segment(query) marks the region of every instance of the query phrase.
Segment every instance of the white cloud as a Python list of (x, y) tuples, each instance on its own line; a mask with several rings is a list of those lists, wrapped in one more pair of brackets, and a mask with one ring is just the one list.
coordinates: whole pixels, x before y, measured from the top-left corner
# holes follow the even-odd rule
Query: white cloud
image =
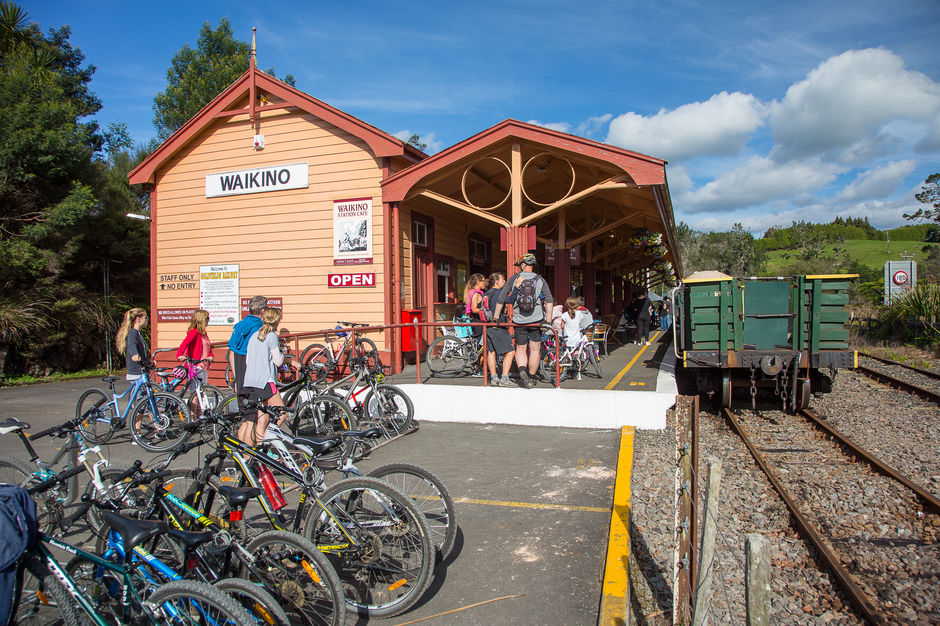
[(607, 113), (599, 116), (592, 116), (587, 120), (578, 124), (573, 131), (576, 135), (590, 138), (602, 129), (612, 118), (612, 114)]
[(835, 196), (836, 200), (851, 200), (885, 198), (892, 194), (900, 183), (913, 171), (917, 164), (916, 160), (910, 159), (890, 163), (885, 166), (868, 170), (859, 174), (855, 180), (844, 188)]
[(678, 197), (688, 192), (694, 187), (694, 183), (691, 178), (686, 167), (679, 165), (670, 165), (667, 169), (667, 178), (670, 192), (673, 197)]
[(528, 124), (542, 127), (551, 130), (568, 133), (570, 132), (571, 125), (566, 122), (555, 122), (543, 123), (536, 120), (528, 120)]
[(805, 79), (791, 86), (782, 101), (771, 106), (770, 122), (775, 143), (774, 155), (781, 160), (823, 153), (855, 144), (862, 138), (875, 135), (887, 123), (897, 119), (907, 119), (930, 123), (940, 112), (940, 86), (923, 73), (905, 69), (903, 59), (886, 49), (849, 50), (827, 60), (809, 73)]
[(770, 201), (788, 198), (800, 193), (817, 190), (833, 180), (843, 170), (840, 166), (815, 159), (778, 163), (767, 157), (753, 157), (739, 167), (720, 175), (712, 181), (680, 198), (682, 208), (690, 213), (713, 210), (730, 210), (748, 206), (756, 206)]
[(707, 101), (687, 104), (670, 111), (663, 109), (653, 116), (644, 116), (631, 112), (620, 115), (611, 122), (606, 142), (631, 150), (670, 160), (681, 160), (697, 156), (731, 154), (744, 148), (753, 132), (763, 124), (763, 105), (752, 95), (738, 92), (730, 93), (724, 91), (714, 95)]

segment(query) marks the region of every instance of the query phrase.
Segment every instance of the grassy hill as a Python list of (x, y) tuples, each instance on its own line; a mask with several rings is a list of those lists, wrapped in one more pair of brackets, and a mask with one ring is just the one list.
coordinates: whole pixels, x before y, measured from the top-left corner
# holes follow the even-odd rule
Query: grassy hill
[[(901, 255), (905, 253), (913, 255), (916, 262), (923, 262), (928, 253), (921, 250), (926, 246), (936, 246), (940, 244), (928, 244), (916, 241), (890, 241), (890, 254), (887, 241), (862, 240), (846, 240), (845, 245), (846, 252), (850, 258), (857, 261), (861, 264), (874, 270), (883, 271), (885, 262), (892, 260), (903, 260)], [(773, 250), (768, 251), (764, 274), (770, 276), (782, 274), (785, 267), (793, 262), (793, 258), (787, 258), (786, 255), (794, 255), (794, 251)], [(832, 248), (826, 253), (832, 255)]]

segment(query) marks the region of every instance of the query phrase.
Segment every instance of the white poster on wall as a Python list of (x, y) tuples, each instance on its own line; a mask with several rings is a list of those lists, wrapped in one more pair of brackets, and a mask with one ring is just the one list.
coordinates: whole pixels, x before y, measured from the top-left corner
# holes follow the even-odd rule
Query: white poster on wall
[(372, 245), (373, 226), (372, 221), (372, 198), (367, 198), (334, 200), (334, 265), (373, 264)]
[(200, 266), (200, 307), (209, 313), (208, 325), (232, 325), (241, 320), (239, 292), (239, 264), (230, 264), (228, 265), (210, 265)]

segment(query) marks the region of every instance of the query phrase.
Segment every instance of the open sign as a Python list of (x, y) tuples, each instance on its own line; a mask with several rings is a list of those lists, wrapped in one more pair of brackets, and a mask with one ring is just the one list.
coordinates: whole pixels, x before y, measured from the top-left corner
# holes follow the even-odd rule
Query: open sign
[(343, 274), (328, 274), (328, 287), (375, 287), (375, 273), (345, 273)]

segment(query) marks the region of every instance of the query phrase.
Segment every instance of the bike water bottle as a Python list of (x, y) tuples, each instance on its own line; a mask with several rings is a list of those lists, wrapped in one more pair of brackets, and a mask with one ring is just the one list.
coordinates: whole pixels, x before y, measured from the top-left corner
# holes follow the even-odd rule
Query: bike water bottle
[(258, 471), (262, 485), (274, 510), (276, 511), (286, 506), (287, 502), (283, 495), (271, 470), (264, 465), (259, 464)]

